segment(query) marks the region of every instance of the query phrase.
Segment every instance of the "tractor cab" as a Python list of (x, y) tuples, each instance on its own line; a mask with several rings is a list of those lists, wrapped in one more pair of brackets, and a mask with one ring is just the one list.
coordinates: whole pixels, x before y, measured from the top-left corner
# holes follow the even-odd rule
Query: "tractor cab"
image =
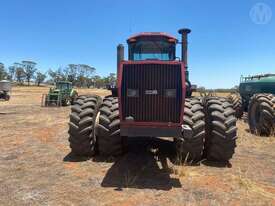
[[(183, 40), (182, 42), (184, 50), (182, 58), (177, 60), (176, 55), (176, 45), (179, 41), (174, 37), (162, 32), (148, 32), (140, 33), (130, 37), (127, 41), (128, 45), (128, 60), (124, 60), (124, 47), (120, 44), (117, 49), (118, 53), (117, 57), (118, 89), (118, 100), (121, 108), (120, 127), (121, 134), (127, 136), (142, 136), (150, 134), (150, 136), (177, 136), (181, 134), (182, 130), (181, 126), (183, 119), (183, 105), (186, 97), (190, 96), (190, 83), (188, 79), (187, 64), (187, 36), (190, 31), (189, 29), (180, 30)], [(159, 127), (164, 128), (161, 132)], [(136, 125), (140, 125), (137, 130)]]
[(165, 33), (157, 32), (144, 32), (146, 33), (141, 33), (131, 37), (127, 40), (128, 46), (128, 52), (129, 56), (128, 59), (134, 61), (156, 60), (165, 61), (174, 61), (176, 57), (176, 47), (177, 39)]
[(56, 89), (62, 91), (67, 90), (71, 90), (72, 88), (72, 84), (73, 83), (64, 81), (60, 81), (56, 83), (55, 88)]

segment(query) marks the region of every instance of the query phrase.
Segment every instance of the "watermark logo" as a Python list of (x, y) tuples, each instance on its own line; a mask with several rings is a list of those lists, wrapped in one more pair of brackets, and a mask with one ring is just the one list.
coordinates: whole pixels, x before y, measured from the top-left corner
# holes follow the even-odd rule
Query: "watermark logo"
[(250, 17), (252, 21), (256, 24), (262, 25), (267, 24), (271, 21), (272, 17), (272, 10), (269, 5), (268, 5), (264, 3), (257, 3), (251, 8), (250, 13)]

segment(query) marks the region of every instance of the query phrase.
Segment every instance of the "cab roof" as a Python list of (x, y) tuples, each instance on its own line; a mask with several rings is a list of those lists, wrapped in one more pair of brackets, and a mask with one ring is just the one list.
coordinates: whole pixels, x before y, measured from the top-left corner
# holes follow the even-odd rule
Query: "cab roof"
[(72, 82), (66, 81), (57, 81), (56, 84), (72, 84)]
[(145, 37), (159, 37), (166, 38), (175, 42), (176, 43), (179, 41), (173, 36), (169, 34), (162, 32), (141, 32), (143, 33), (138, 33), (131, 36), (130, 36), (127, 40), (128, 43), (132, 41), (136, 41), (134, 40)]

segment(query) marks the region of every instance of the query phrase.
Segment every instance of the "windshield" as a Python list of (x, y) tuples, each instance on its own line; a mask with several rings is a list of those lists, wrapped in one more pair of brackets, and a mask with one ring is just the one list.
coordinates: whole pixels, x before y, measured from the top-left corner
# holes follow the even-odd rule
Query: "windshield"
[(64, 90), (69, 89), (72, 87), (71, 84), (67, 83), (56, 83), (56, 88), (60, 90)]
[(141, 40), (143, 41), (138, 41), (134, 43), (130, 43), (129, 48), (129, 60), (139, 61), (144, 60), (161, 60), (165, 61), (174, 60), (175, 58), (175, 45), (174, 43), (170, 43), (166, 41), (161, 40), (155, 41), (157, 40)]

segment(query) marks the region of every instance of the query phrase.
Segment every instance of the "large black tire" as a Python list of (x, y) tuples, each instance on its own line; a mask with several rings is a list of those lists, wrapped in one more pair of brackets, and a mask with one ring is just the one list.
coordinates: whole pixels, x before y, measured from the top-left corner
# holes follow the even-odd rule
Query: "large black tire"
[(230, 94), (228, 97), (229, 102), (233, 105), (233, 109), (235, 110), (235, 114), (236, 118), (241, 119), (243, 115), (244, 109), (243, 110), (242, 100), (241, 96), (238, 94)]
[(275, 128), (275, 95), (271, 94), (256, 94), (251, 98), (248, 110), (248, 121), (250, 129), (250, 130), (253, 134), (257, 134), (261, 136), (274, 136)]
[(62, 106), (66, 106), (70, 105), (70, 100), (69, 99), (66, 99), (62, 100), (61, 104)]
[(117, 156), (122, 154), (123, 150), (123, 145), (122, 138), (120, 135), (120, 122), (119, 115), (118, 98), (116, 97), (106, 97), (103, 101), (102, 105), (100, 109), (99, 121), (97, 127), (97, 141), (99, 154), (105, 156)]
[(207, 97), (204, 101), (205, 116), (206, 122), (206, 134), (204, 156), (208, 159), (206, 160), (221, 162), (225, 162), (229, 161), (232, 157), (235, 151), (237, 135), (236, 119), (234, 110), (232, 104), (230, 104), (226, 98), (214, 97)]
[(195, 163), (201, 160), (202, 158), (203, 151), (204, 147), (205, 133), (205, 125), (203, 109), (202, 102), (197, 98), (188, 98), (185, 100), (184, 117), (184, 125), (188, 125), (192, 130), (192, 135), (190, 138), (184, 137), (184, 133), (182, 139), (183, 140), (177, 139), (175, 139), (177, 155), (177, 158), (179, 162), (187, 161), (190, 162)]
[(77, 100), (78, 94), (74, 95), (76, 96), (70, 97), (70, 104), (73, 105), (75, 104), (73, 103)]
[(69, 126), (69, 140), (72, 153), (79, 156), (90, 156), (94, 154), (96, 145), (95, 128), (96, 119), (102, 100), (99, 96), (92, 95), (94, 96), (80, 96), (75, 100), (75, 105), (71, 107), (71, 110)]

